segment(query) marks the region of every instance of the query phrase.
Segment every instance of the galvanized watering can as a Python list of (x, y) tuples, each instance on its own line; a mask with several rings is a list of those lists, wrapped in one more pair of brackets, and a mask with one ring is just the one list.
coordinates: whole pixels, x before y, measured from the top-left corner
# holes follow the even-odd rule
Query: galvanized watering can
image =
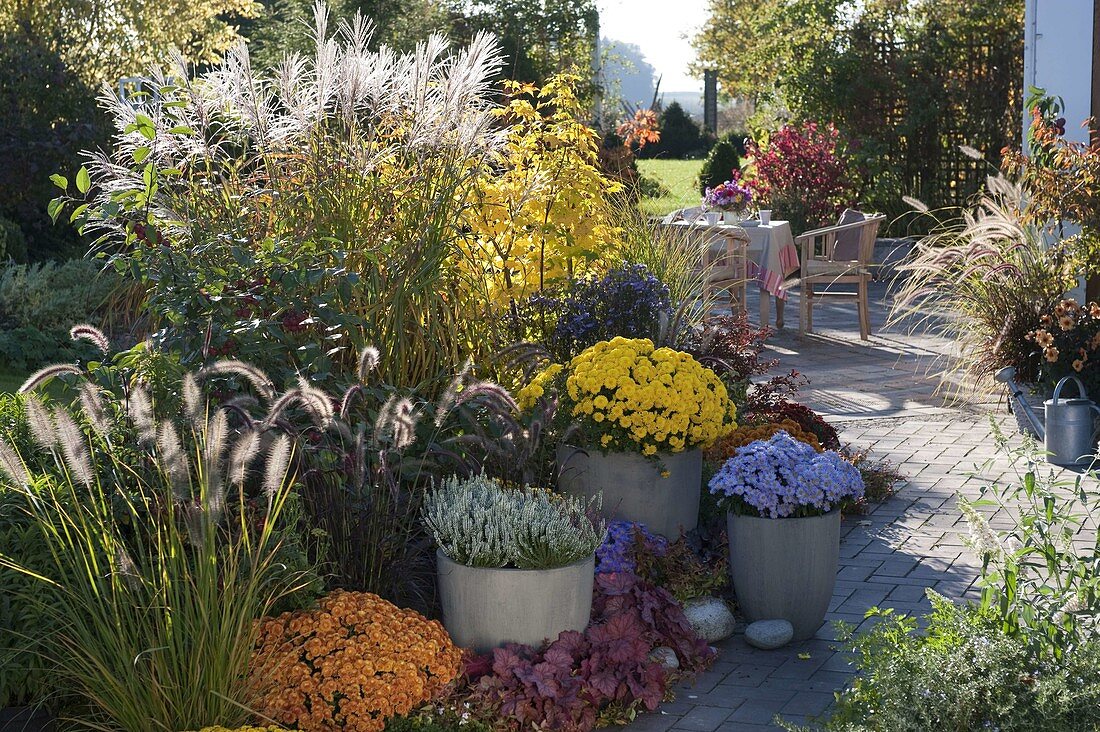
[[(1023, 397), (1023, 393), (1014, 380), (1015, 370), (1007, 366), (995, 375), (996, 380), (1006, 384), (1014, 401), (1014, 408), (1020, 410), (1040, 439), (1044, 441), (1048, 462), (1061, 466), (1075, 466), (1096, 460), (1097, 442), (1100, 437), (1100, 429), (1094, 429), (1094, 416), (1100, 413), (1100, 408), (1092, 400), (1088, 399), (1084, 385), (1076, 376), (1068, 376), (1058, 381), (1051, 399), (1044, 401), (1045, 426)], [(1075, 398), (1061, 398), (1061, 391), (1068, 381), (1076, 384), (1079, 396)]]

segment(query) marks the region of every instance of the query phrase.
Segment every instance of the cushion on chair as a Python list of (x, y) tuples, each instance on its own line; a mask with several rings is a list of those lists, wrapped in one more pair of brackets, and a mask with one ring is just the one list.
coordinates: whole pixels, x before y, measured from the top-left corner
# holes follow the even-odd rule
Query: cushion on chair
[(822, 275), (835, 276), (855, 275), (869, 272), (851, 261), (828, 261), (821, 259), (812, 259), (802, 263), (801, 272), (802, 277), (809, 277)]
[[(859, 259), (859, 248), (862, 231), (859, 227), (837, 233), (833, 258), (838, 261), (853, 261)], [(838, 226), (860, 222), (866, 219), (865, 213), (852, 209), (846, 209), (842, 214), (838, 222)]]

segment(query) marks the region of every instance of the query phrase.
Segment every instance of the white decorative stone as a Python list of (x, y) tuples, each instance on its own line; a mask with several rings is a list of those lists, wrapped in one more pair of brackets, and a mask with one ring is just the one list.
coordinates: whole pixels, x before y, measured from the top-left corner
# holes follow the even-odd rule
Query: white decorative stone
[(794, 628), (789, 621), (780, 619), (758, 621), (748, 625), (745, 631), (745, 639), (752, 646), (765, 650), (770, 650), (780, 648), (791, 641), (794, 634)]
[(677, 670), (680, 666), (678, 658), (675, 652), (672, 648), (665, 646), (655, 647), (648, 655), (649, 661), (653, 661), (658, 663), (667, 670)]
[(697, 634), (708, 643), (714, 643), (732, 636), (736, 628), (736, 620), (725, 602), (715, 597), (701, 597), (688, 600), (684, 606), (685, 616)]

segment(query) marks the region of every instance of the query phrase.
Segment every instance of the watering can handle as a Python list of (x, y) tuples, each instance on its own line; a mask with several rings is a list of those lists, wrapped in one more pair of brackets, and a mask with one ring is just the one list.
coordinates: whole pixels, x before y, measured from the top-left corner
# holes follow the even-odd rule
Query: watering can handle
[(1078, 377), (1070, 375), (1062, 378), (1057, 384), (1053, 393), (1052, 400), (1055, 404), (1059, 401), (1060, 393), (1064, 385), (1068, 381), (1072, 381), (1077, 385), (1080, 398), (1087, 398), (1087, 394), (1084, 385)]

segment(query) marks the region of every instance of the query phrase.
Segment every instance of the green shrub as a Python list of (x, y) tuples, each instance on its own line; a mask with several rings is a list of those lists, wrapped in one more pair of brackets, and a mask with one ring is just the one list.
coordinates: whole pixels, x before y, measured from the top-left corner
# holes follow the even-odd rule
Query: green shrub
[(113, 273), (100, 271), (99, 266), (88, 260), (71, 260), (60, 264), (0, 265), (0, 360), (16, 368), (34, 368), (51, 361), (68, 361), (92, 355), (85, 344), (72, 342), (67, 335), (72, 326), (95, 318), (120, 280)]
[[(41, 612), (33, 596), (40, 591), (39, 582), (22, 572), (0, 563), (0, 708), (42, 703), (50, 694), (56, 671), (46, 656), (46, 642), (53, 625), (47, 615)], [(50, 566), (49, 544), (43, 540), (39, 529), (20, 509), (19, 497), (10, 490), (0, 485), (0, 557), (17, 556), (21, 565), (35, 572), (47, 572)]]
[(473, 567), (514, 567), (524, 569), (545, 569), (566, 566), (593, 554), (604, 538), (607, 525), (589, 515), (590, 507), (578, 498), (561, 496), (539, 489), (510, 490), (484, 475), (466, 480), (452, 477), (425, 499), (424, 520), (443, 553), (456, 562)]
[(871, 630), (857, 637), (845, 636), (857, 657), (860, 675), (840, 697), (823, 728), (836, 731), (927, 732), (931, 730), (976, 730), (995, 729), (1004, 732), (1081, 732), (1100, 729), (1100, 640), (1093, 639), (1078, 649), (1064, 664), (1035, 663), (1025, 645), (1001, 632), (995, 616), (971, 607), (960, 607), (932, 593), (933, 607), (926, 632), (919, 632), (916, 618), (875, 610), (868, 614), (880, 620)]
[(698, 177), (698, 185), (701, 196), (707, 188), (712, 188), (726, 181), (731, 180), (735, 169), (740, 170), (741, 156), (732, 138), (726, 135), (716, 143), (710, 150), (703, 164)]
[(27, 248), (25, 238), (21, 229), (17, 223), (6, 218), (0, 217), (0, 263), (10, 259), (18, 263), (27, 261)]
[(639, 157), (648, 158), (657, 157), (679, 159), (700, 157), (704, 154), (709, 143), (708, 133), (704, 132), (699, 125), (683, 108), (679, 103), (674, 101), (661, 112), (659, 125), (660, 140), (639, 150)]

